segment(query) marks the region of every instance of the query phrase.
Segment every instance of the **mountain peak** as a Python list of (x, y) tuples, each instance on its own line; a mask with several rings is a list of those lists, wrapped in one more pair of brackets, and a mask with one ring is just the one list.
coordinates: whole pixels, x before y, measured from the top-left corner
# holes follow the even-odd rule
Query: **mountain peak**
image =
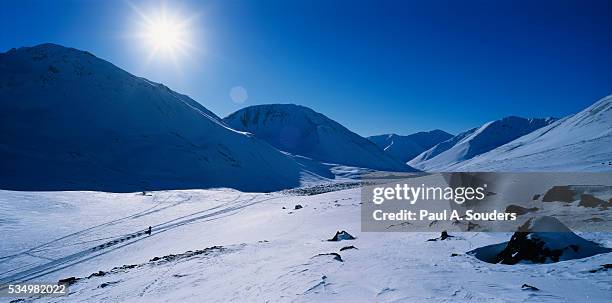
[(432, 130), (426, 133), (435, 134), (444, 134), (453, 136), (451, 134), (443, 130), (439, 129), (436, 129)]
[(23, 47), (18, 49), (22, 49), (29, 50), (27, 49), (36, 50), (56, 50), (73, 51), (86, 52), (71, 47), (67, 47), (59, 44), (51, 43), (47, 42), (29, 47)]
[[(248, 109), (252, 111), (265, 111), (286, 112), (286, 113), (293, 112), (302, 112), (307, 114), (322, 115), (322, 114), (316, 111), (309, 107), (302, 105), (291, 103), (271, 103), (267, 104), (261, 104), (249, 106), (243, 109)], [(238, 111), (232, 114), (240, 112)]]
[(93, 57), (99, 59), (89, 52), (70, 47), (63, 46), (58, 44), (50, 43), (44, 43), (33, 46), (29, 46), (17, 48), (13, 48), (4, 53), (0, 53), (1, 56), (2, 54), (9, 55), (16, 55), (29, 56), (35, 60), (39, 60), (61, 56), (67, 56), (62, 59), (71, 59), (70, 55), (71, 56), (76, 56), (80, 55)]
[(279, 149), (293, 154), (307, 157), (326, 162), (338, 164), (383, 170), (398, 171), (412, 171), (410, 167), (390, 157), (370, 141), (352, 132), (340, 124), (324, 115), (304, 106), (292, 104), (267, 104), (250, 106), (229, 115), (223, 120), (230, 126), (238, 130), (252, 133), (257, 137), (266, 141)]

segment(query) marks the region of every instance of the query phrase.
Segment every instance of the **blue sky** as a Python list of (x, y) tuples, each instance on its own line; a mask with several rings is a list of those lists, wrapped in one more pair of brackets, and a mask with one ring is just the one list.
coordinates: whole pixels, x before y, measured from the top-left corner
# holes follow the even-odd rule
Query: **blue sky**
[[(612, 91), (612, 1), (277, 1), (167, 1), (165, 8), (191, 20), (189, 26), (191, 48), (174, 63), (167, 58), (155, 57), (147, 59), (148, 48), (133, 35), (139, 18), (134, 7), (145, 14), (159, 9), (164, 2), (146, 1), (0, 1), (0, 12), (0, 50), (51, 42), (86, 50), (134, 74), (165, 84), (174, 90), (187, 94), (222, 117), (244, 106), (266, 103), (293, 103), (305, 105), (325, 114), (363, 136), (393, 132), (401, 134), (438, 128), (454, 133), (509, 115), (531, 117), (562, 116), (579, 111)], [(242, 104), (233, 103), (229, 91), (236, 86), (245, 87), (249, 98)]]

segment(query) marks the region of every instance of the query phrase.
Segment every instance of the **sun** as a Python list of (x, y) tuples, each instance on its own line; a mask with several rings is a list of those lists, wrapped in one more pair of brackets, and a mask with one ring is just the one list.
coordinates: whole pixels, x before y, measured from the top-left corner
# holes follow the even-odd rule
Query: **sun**
[(165, 6), (162, 6), (145, 12), (144, 10), (132, 5), (133, 10), (138, 14), (136, 32), (135, 36), (139, 38), (139, 42), (141, 46), (148, 54), (147, 62), (156, 59), (171, 59), (176, 62), (180, 57), (185, 56), (196, 49), (193, 46), (193, 16), (189, 17), (183, 15), (177, 10), (172, 10)]
[(178, 23), (171, 20), (159, 20), (154, 23), (149, 25), (146, 35), (150, 43), (153, 47), (161, 49), (165, 51), (173, 51), (178, 48), (183, 42), (182, 40), (185, 35)]

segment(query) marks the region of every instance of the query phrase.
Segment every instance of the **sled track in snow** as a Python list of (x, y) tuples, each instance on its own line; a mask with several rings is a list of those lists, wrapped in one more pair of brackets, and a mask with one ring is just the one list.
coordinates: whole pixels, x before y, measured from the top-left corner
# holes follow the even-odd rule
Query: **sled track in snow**
[[(171, 205), (155, 210), (158, 206), (167, 201), (175, 195), (171, 195), (162, 201), (157, 202), (151, 207), (146, 209), (130, 215), (105, 222), (99, 224), (58, 238), (52, 240), (33, 247), (21, 252), (9, 255), (4, 256), (0, 256), (0, 264), (5, 263), (16, 257), (26, 254), (34, 253), (46, 250), (44, 247), (48, 247), (49, 245), (69, 238), (74, 237), (99, 228), (114, 225), (129, 219), (140, 217), (149, 214), (163, 210), (177, 205), (188, 200), (180, 201)], [(96, 239), (92, 239), (91, 241), (96, 241)]]
[[(11, 283), (23, 283), (72, 266), (95, 258), (113, 251), (138, 242), (147, 238), (145, 231), (139, 231), (118, 237), (99, 245), (38, 265), (32, 267), (10, 275), (0, 278), (0, 283), (4, 284)], [(216, 220), (230, 215), (234, 212), (238, 212), (247, 207), (260, 203), (281, 198), (283, 197), (277, 197), (267, 198), (255, 201), (256, 197), (240, 201), (236, 201), (238, 198), (208, 209), (196, 212), (166, 221), (162, 223), (152, 226), (154, 232), (149, 236), (154, 236), (181, 226), (195, 222)], [(235, 202), (239, 204), (223, 208), (223, 207), (232, 202)]]

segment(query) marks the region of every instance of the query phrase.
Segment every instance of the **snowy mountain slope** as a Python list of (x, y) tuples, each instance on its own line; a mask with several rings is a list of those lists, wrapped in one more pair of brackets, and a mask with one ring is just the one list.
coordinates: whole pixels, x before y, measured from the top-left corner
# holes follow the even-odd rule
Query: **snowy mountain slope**
[(410, 165), (418, 164), (429, 160), (450, 149), (457, 144), (463, 140), (471, 135), (478, 130), (478, 128), (474, 128), (467, 131), (461, 133), (445, 141), (439, 143), (415, 157), (407, 163), (414, 163)]
[(471, 129), (437, 145), (419, 155), (407, 163), (417, 168), (427, 171), (441, 171), (450, 170), (459, 163), (470, 159), (480, 154), (484, 153), (549, 124), (556, 120), (552, 118), (540, 119), (528, 119), (511, 116), (498, 120), (489, 122), (478, 128)]
[(441, 130), (436, 129), (428, 132), (420, 132), (404, 136), (393, 134), (387, 134), (368, 137), (369, 140), (373, 142), (388, 154), (403, 162), (407, 162), (428, 149), (441, 142), (448, 140), (454, 136)]
[(607, 96), (580, 112), (564, 118), (486, 153), (480, 155), (453, 168), (457, 170), (482, 171), (612, 171), (612, 104), (612, 96)]
[(304, 156), (325, 162), (390, 171), (414, 171), (411, 167), (392, 158), (370, 141), (352, 132), (343, 126), (329, 118), (307, 107), (290, 104), (272, 104), (247, 107), (231, 114), (223, 120), (234, 129), (251, 133), (281, 150), (294, 154)]
[(229, 187), (250, 191), (270, 191), (299, 185), (300, 168), (294, 160), (261, 140), (227, 127), (221, 119), (193, 100), (162, 85), (134, 76), (87, 52), (52, 44), (14, 49), (0, 55), (0, 164), (2, 168), (0, 187), (7, 189), (32, 190), (88, 189), (111, 191), (134, 191), (148, 189)]

